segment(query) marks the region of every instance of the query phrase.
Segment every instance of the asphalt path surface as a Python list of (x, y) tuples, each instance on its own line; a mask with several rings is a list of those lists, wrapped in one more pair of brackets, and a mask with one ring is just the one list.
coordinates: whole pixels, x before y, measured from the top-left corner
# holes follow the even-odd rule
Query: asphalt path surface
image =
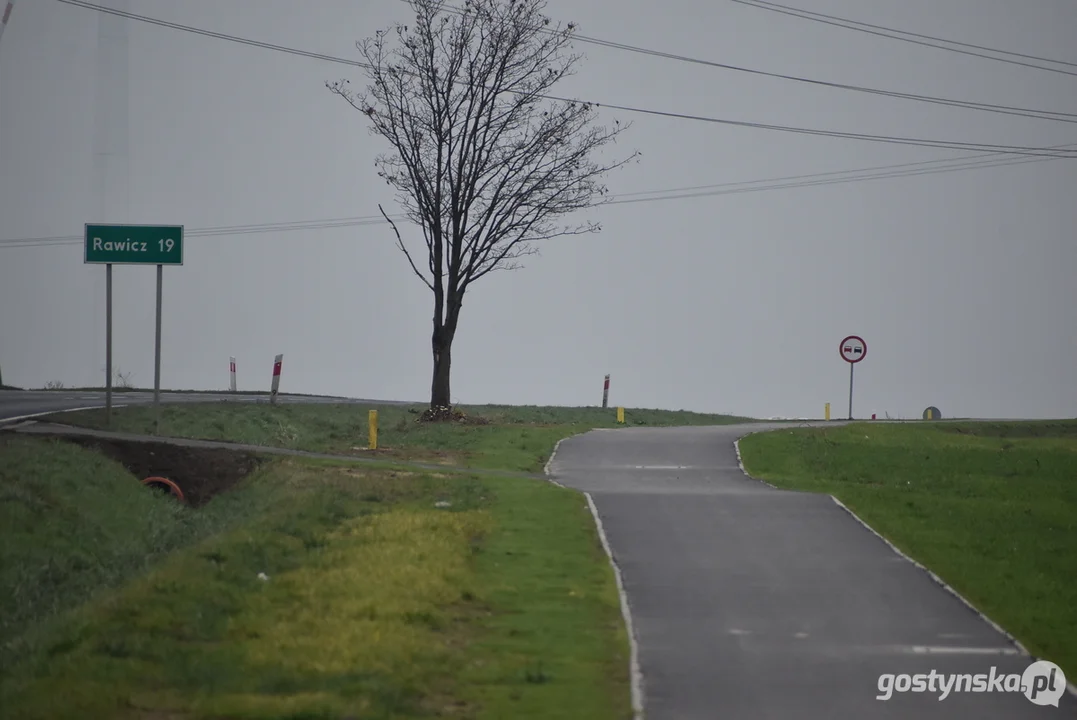
[(1063, 694), (1059, 707), (1034, 705), (1019, 692), (953, 693), (941, 701), (939, 692), (895, 692), (889, 700), (878, 700), (880, 675), (930, 673), (1021, 674), (1030, 663), (1000, 632), (878, 538), (827, 496), (778, 490), (742, 474), (733, 442), (738, 437), (768, 425), (694, 428), (639, 428), (595, 431), (563, 441), (548, 469), (558, 483), (591, 493), (621, 573), (638, 643), (645, 716), (649, 720), (738, 720), (863, 718), (988, 719), (1074, 718), (1077, 698)]
[[(76, 390), (40, 391), (0, 390), (0, 424), (26, 418), (55, 412), (104, 407), (106, 402), (105, 391), (80, 391)], [(219, 402), (266, 403), (270, 401), (270, 394), (186, 393), (161, 392), (162, 404)], [(285, 404), (331, 404), (348, 403), (377, 405), (410, 404), (405, 402), (363, 399), (294, 395), (278, 395), (278, 402)], [(153, 405), (153, 392), (113, 392), (112, 401), (113, 407), (137, 405)]]

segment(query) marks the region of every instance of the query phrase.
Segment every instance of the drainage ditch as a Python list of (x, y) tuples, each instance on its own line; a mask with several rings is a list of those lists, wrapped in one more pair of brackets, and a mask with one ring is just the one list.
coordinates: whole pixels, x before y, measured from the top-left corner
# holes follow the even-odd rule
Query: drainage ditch
[(64, 436), (59, 439), (97, 451), (121, 464), (145, 485), (158, 491), (169, 494), (193, 508), (201, 507), (214, 496), (231, 488), (258, 467), (262, 459), (250, 453), (219, 448), (202, 448), (172, 445), (165, 443), (120, 440), (91, 437)]

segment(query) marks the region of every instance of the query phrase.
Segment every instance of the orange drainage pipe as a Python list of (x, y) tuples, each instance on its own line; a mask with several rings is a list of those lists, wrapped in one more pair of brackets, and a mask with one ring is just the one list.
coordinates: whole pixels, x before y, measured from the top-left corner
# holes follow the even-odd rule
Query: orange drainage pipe
[(175, 497), (182, 502), (186, 502), (182, 491), (178, 485), (169, 479), (162, 477), (152, 476), (154, 477), (148, 477), (142, 480), (142, 484), (151, 487), (155, 486), (167, 490)]

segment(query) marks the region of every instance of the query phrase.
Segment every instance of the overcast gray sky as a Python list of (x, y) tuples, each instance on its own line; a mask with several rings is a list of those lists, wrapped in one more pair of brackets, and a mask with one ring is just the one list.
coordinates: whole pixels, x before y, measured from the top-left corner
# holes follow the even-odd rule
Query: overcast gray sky
[[(488, 275), (466, 298), (454, 351), (453, 396), (460, 403), (598, 404), (603, 374), (612, 374), (610, 404), (777, 416), (821, 416), (826, 401), (845, 414), (849, 376), (837, 344), (847, 334), (863, 335), (870, 351), (856, 371), (855, 413), (916, 417), (931, 403), (950, 416), (1067, 417), (1077, 416), (1077, 202), (1077, 158), (930, 175), (612, 205), (588, 213), (604, 225), (602, 234), (553, 240), (521, 271)], [(212, 227), (364, 217), (394, 200), (372, 166), (384, 142), (368, 134), (364, 118), (323, 87), (339, 77), (363, 83), (362, 70), (105, 16), (53, 0), (19, 0), (0, 45), (0, 239), (81, 236), (85, 222), (184, 224), (188, 232)], [(229, 356), (237, 356), (241, 389), (268, 388), (274, 354), (285, 354), (281, 390), (423, 401), (429, 394), (431, 295), (410, 272), (384, 223), (284, 232), (188, 237), (184, 267), (164, 269), (163, 387), (226, 388)], [(1077, 113), (1077, 76), (1011, 65), (853, 32), (720, 0), (551, 0), (547, 12), (589, 36), (779, 73), (971, 101)], [(875, 134), (1035, 147), (1077, 143), (1077, 126), (832, 89), (579, 44), (587, 59), (561, 92), (592, 101), (737, 120)], [(960, 157), (971, 153), (784, 133), (603, 110), (602, 119), (635, 122), (614, 151), (642, 151), (642, 160), (609, 177), (610, 193), (622, 195)], [(23, 386), (104, 384), (104, 266), (84, 265), (79, 243), (0, 247), (0, 364), (5, 382)], [(1012, 51), (1077, 62), (1077, 3), (1058, 0), (786, 0), (801, 8)], [(400, 0), (103, 0), (103, 4), (178, 23), (356, 60), (355, 42), (409, 14)], [(115, 268), (114, 360), (140, 387), (153, 385), (154, 268)], [(100, 54), (101, 21), (111, 50)]]

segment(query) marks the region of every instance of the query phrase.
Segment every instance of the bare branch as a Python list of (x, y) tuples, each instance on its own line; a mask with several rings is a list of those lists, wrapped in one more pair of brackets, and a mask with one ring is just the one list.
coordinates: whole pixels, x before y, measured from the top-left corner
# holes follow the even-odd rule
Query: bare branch
[(427, 245), (429, 277), (420, 272), (394, 224), (398, 244), (413, 270), (435, 294), (436, 321), (452, 327), (465, 290), (493, 270), (521, 268), (520, 259), (536, 253), (538, 244), (552, 238), (600, 231), (600, 225), (565, 222), (572, 213), (602, 204), (608, 193), (602, 179), (639, 156), (635, 153), (619, 161), (601, 162), (595, 156), (630, 127), (619, 123), (609, 128), (595, 125), (598, 109), (589, 103), (551, 99), (553, 87), (573, 73), (581, 57), (570, 52), (575, 25), (556, 24), (543, 14), (546, 0), (464, 0), (462, 8), (452, 8), (443, 0), (407, 0), (415, 21), (397, 25), (357, 44), (366, 64), (369, 84), (364, 93), (353, 94), (346, 79), (328, 87), (368, 118), (371, 132), (387, 141), (391, 150), (376, 159), (378, 175), (394, 188), (406, 218), (420, 226)]
[(390, 225), (396, 236), (399, 249), (404, 253), (413, 271), (427, 287), (433, 290), (431, 283), (418, 269), (414, 262), (410, 253), (405, 246), (402, 240), (401, 235), (395, 223), (385, 212), (379, 202), (378, 208), (383, 216)]

